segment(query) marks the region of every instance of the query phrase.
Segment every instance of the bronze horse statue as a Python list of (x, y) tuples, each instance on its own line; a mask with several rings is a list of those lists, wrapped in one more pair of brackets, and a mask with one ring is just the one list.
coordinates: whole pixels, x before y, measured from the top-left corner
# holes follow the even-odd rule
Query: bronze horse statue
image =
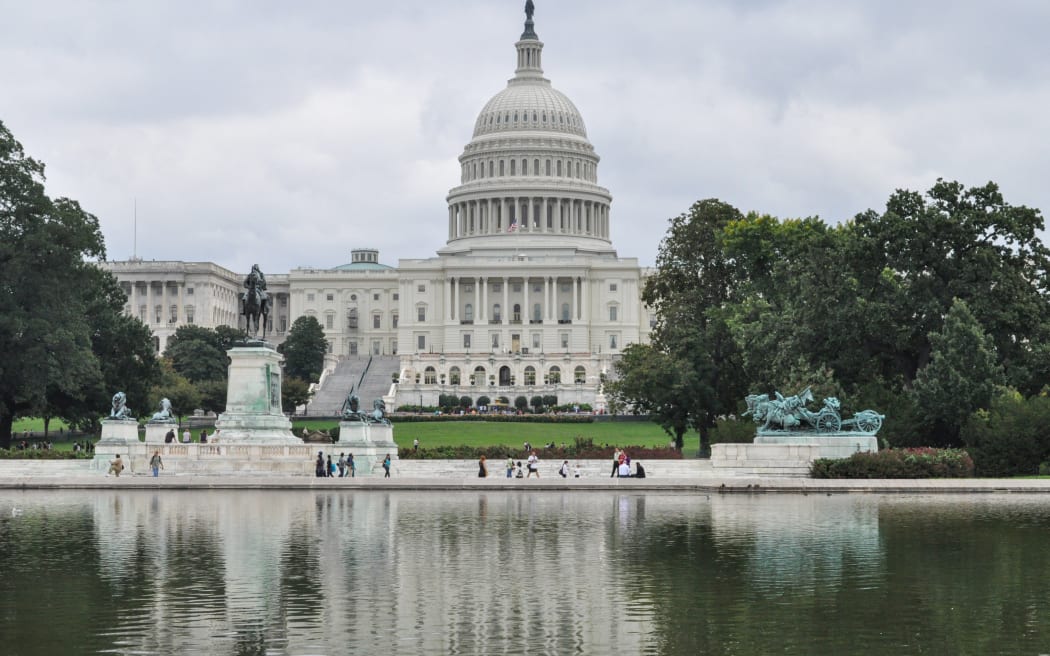
[(262, 334), (261, 338), (265, 340), (269, 309), (269, 299), (265, 292), (257, 286), (249, 286), (243, 298), (242, 314), (245, 318), (245, 324), (246, 333), (251, 336), (258, 336), (261, 322)]

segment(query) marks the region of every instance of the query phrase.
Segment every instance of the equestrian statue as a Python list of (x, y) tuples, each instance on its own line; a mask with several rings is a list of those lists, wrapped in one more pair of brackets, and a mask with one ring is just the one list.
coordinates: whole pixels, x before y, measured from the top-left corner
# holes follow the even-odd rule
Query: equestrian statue
[(260, 323), (262, 331), (261, 339), (265, 339), (270, 306), (265, 277), (259, 268), (259, 264), (254, 264), (244, 283), (246, 290), (242, 295), (242, 314), (245, 318), (245, 327), (247, 336), (259, 337)]

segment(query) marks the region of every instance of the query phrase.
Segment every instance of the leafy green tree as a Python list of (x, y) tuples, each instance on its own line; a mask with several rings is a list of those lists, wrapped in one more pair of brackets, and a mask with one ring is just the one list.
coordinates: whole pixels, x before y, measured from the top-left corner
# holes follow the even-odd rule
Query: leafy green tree
[(993, 342), (1009, 383), (1028, 395), (1036, 392), (1044, 383), (1038, 373), (1046, 360), (1033, 364), (1034, 350), (1044, 343), (1050, 319), (1049, 281), (1050, 252), (1042, 241), (1043, 220), (1038, 210), (1007, 204), (995, 183), (966, 189), (961, 183), (940, 180), (924, 195), (909, 191), (898, 191), (891, 196), (882, 215), (870, 210), (856, 217), (850, 229), (853, 253), (843, 261), (853, 269), (861, 296), (869, 307), (868, 317), (892, 316), (892, 324), (869, 335), (868, 351), (884, 363), (883, 378), (910, 381), (931, 361), (933, 346), (930, 336), (939, 332), (955, 299), (962, 299)]
[(521, 411), (525, 411), (528, 407), (528, 399), (524, 396), (517, 396), (514, 401), (514, 406), (517, 410)]
[(199, 408), (201, 403), (201, 396), (198, 390), (191, 381), (174, 371), (170, 366), (163, 367), (160, 383), (152, 390), (152, 408), (158, 408), (162, 398), (167, 398), (171, 403), (173, 413), (178, 417), (180, 425), (183, 417), (193, 414), (195, 410)]
[(301, 379), (292, 377), (293, 378), (285, 378), (282, 382), (282, 408), (285, 413), (294, 413), (297, 407), (306, 404), (310, 399), (309, 383)]
[(681, 383), (687, 374), (681, 364), (672, 357), (650, 345), (642, 344), (631, 344), (623, 350), (621, 359), (614, 363), (614, 378), (606, 385), (606, 392), (614, 401), (617, 406), (622, 406), (641, 414), (647, 414), (673, 438), (676, 446), (680, 450), (683, 444), (685, 435), (692, 425), (690, 413), (692, 406), (688, 386)]
[(723, 243), (726, 227), (743, 218), (738, 210), (718, 200), (710, 199), (696, 202), (688, 212), (670, 220), (670, 227), (660, 246), (655, 273), (646, 280), (642, 300), (656, 311), (656, 325), (651, 335), (653, 351), (663, 354), (674, 367), (669, 384), (674, 393), (669, 396), (665, 390), (652, 390), (664, 414), (674, 418), (672, 431), (680, 445), (678, 427), (682, 423), (699, 431), (701, 456), (710, 453), (710, 432), (719, 416), (733, 412), (747, 385), (741, 376), (741, 355), (730, 329), (731, 307), (740, 289), (735, 264), (727, 255)]
[(463, 396), (458, 400), (458, 404), (461, 408), (468, 409), (473, 406), (473, 399), (469, 396)]
[(295, 319), (284, 342), (277, 349), (285, 356), (284, 369), (287, 377), (293, 377), (308, 381), (318, 381), (324, 366), (324, 359), (328, 349), (328, 344), (322, 327), (315, 317), (305, 315)]
[(478, 398), (477, 403), (478, 406), (488, 406), (492, 403), (490, 397), (482, 395)]
[(195, 386), (200, 396), (200, 409), (205, 412), (222, 413), (226, 407), (228, 382), (224, 380), (207, 380), (196, 383)]
[(919, 372), (912, 389), (917, 404), (930, 431), (930, 446), (960, 446), (960, 430), (972, 413), (979, 409), (988, 408), (996, 391), (1003, 379), (1002, 369), (997, 362), (993, 340), (985, 333), (965, 302), (957, 299), (947, 314), (942, 329), (928, 336), (933, 347), (930, 362)]
[(90, 316), (98, 290), (95, 285), (100, 279), (88, 258), (105, 258), (105, 249), (97, 219), (68, 198), (49, 199), (44, 188), (44, 166), (26, 155), (7, 127), (0, 121), (0, 448), (10, 448), (12, 423), (16, 416), (45, 415), (55, 411), (83, 417), (85, 406), (105, 394), (102, 368), (91, 346), (97, 324), (107, 318)]
[(224, 380), (227, 376), (227, 354), (208, 341), (193, 339), (191, 340), (181, 340), (172, 346), (168, 346), (165, 351), (166, 357), (170, 359), (173, 369), (181, 375), (192, 382), (198, 382), (216, 380)]
[(542, 412), (544, 404), (543, 401), (543, 396), (537, 395), (530, 398), (530, 404), (536, 414)]

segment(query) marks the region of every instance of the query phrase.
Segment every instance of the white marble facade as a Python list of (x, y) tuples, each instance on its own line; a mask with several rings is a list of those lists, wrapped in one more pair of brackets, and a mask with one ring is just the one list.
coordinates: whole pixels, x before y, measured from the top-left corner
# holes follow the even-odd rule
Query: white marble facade
[[(488, 397), (557, 395), (560, 403), (589, 403), (602, 408), (601, 379), (627, 344), (647, 341), (652, 317), (639, 298), (645, 272), (634, 258), (619, 258), (610, 241), (611, 193), (598, 184), (599, 157), (588, 140), (584, 120), (571, 101), (542, 76), (542, 46), (530, 21), (516, 45), (514, 78), (480, 110), (472, 138), (461, 155), (460, 184), (448, 194), (448, 240), (433, 258), (401, 260), (396, 268), (381, 264), (376, 249), (353, 249), (350, 263), (331, 268), (303, 268), (277, 275), (260, 262), (275, 302), (271, 318), (273, 341), (281, 341), (297, 316), (314, 315), (324, 328), (333, 357), (374, 354), (401, 356), (401, 382), (396, 391), (398, 404), (435, 403), (440, 393)], [(127, 312), (144, 319), (157, 337), (159, 350), (177, 327), (189, 322), (208, 327), (238, 325), (238, 298), (245, 276), (210, 263), (132, 261), (102, 264), (117, 276), (129, 297)]]

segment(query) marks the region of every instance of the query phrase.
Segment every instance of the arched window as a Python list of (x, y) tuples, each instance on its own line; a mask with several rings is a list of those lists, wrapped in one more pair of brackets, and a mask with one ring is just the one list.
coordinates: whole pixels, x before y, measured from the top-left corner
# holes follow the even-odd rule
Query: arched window
[(556, 173), (557, 177), (562, 177), (562, 162), (563, 161), (559, 160), (556, 163)]
[(536, 383), (536, 372), (535, 368), (531, 366), (527, 366), (524, 371), (524, 384), (527, 386), (534, 386)]
[(505, 161), (500, 159), (499, 164), (499, 176), (503, 177), (504, 175), (505, 177)]
[(520, 304), (514, 304), (513, 311), (512, 320), (516, 322), (521, 322), (521, 308)]
[(559, 384), (561, 381), (561, 372), (559, 367), (555, 365), (550, 368), (548, 376), (548, 380), (550, 384)]
[(521, 162), (521, 175), (524, 176), (528, 175), (528, 166), (527, 159), (522, 159)]
[(472, 379), (471, 384), (479, 386), (484, 384), (486, 380), (486, 371), (484, 367), (479, 365), (475, 369), (471, 377)]
[(586, 370), (583, 366), (579, 366), (575, 368), (574, 375), (574, 383), (584, 383), (586, 380)]
[(493, 177), (494, 173), (494, 161), (489, 160), (489, 166), (488, 175), (490, 178)]
[(540, 161), (539, 159), (535, 159), (533, 165), (533, 175), (538, 176), (540, 175)]
[(358, 312), (357, 308), (350, 308), (348, 312), (348, 328), (353, 330), (358, 328)]
[(516, 168), (517, 160), (512, 159), (510, 162), (510, 176), (515, 176), (516, 174)]
[(547, 159), (545, 162), (545, 175), (549, 177), (551, 176), (551, 160)]
[(452, 367), (449, 372), (449, 380), (450, 384), (455, 385), (461, 384), (461, 370), (457, 367)]
[(424, 384), (436, 384), (437, 380), (437, 375), (436, 371), (434, 367), (426, 367), (424, 374)]

